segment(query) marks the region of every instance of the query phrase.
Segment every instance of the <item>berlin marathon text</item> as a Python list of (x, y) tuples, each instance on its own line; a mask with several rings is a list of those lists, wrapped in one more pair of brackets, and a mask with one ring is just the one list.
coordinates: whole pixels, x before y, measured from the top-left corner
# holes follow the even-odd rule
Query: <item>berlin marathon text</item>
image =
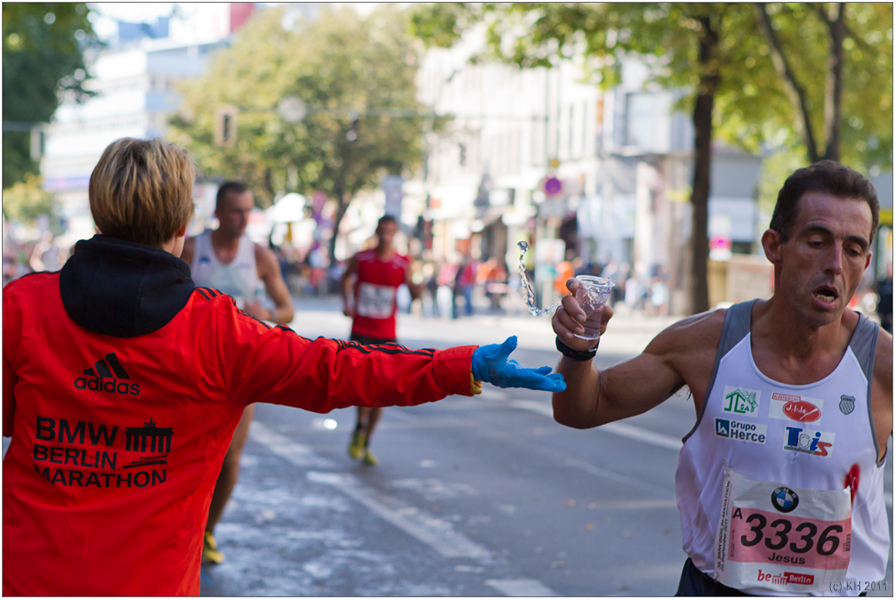
[(145, 471), (129, 472), (125, 474), (81, 471), (77, 470), (69, 470), (61, 468), (40, 467), (35, 465), (35, 471), (51, 483), (66, 486), (109, 488), (135, 487), (140, 488), (157, 485), (166, 481), (167, 477), (167, 470), (155, 471)]

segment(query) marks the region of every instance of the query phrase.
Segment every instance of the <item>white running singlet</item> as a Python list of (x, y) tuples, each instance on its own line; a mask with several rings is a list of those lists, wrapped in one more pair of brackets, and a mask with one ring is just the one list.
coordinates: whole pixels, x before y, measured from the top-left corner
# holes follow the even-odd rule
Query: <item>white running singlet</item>
[(196, 236), (191, 268), (192, 277), (197, 286), (214, 288), (234, 298), (240, 308), (244, 308), (247, 301), (260, 301), (264, 296), (264, 286), (258, 274), (255, 258), (254, 243), (245, 235), (241, 236), (237, 252), (233, 260), (226, 264), (219, 262), (212, 246), (210, 229)]
[(834, 371), (820, 381), (804, 385), (789, 385), (772, 380), (759, 371), (752, 356), (750, 328), (752, 301), (728, 308), (712, 376), (700, 416), (693, 430), (684, 438), (676, 476), (676, 493), (682, 524), (683, 548), (697, 568), (724, 584), (756, 595), (858, 595), (862, 582), (879, 582), (885, 578), (890, 540), (883, 485), (883, 461), (878, 461), (879, 450), (871, 414), (871, 386), (879, 327), (862, 314), (845, 354)]

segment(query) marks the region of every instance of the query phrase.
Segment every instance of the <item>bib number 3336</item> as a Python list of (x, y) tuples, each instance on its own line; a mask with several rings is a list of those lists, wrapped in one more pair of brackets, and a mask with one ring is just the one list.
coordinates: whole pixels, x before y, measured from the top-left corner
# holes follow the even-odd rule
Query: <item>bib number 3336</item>
[(722, 583), (734, 588), (799, 593), (828, 590), (830, 582), (844, 580), (850, 556), (851, 516), (850, 494), (848, 489), (827, 491), (790, 487), (779, 483), (754, 481), (726, 468), (723, 481), (722, 509), (716, 541), (715, 577)]

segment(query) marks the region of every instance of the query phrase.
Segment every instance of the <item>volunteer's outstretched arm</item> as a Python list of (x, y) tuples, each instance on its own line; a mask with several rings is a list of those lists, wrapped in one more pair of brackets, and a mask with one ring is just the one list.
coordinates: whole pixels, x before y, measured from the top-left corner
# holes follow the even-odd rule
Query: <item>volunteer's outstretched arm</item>
[(479, 347), (472, 353), (472, 375), (476, 380), (490, 383), (498, 387), (505, 388), (513, 387), (556, 392), (566, 389), (566, 385), (561, 374), (550, 374), (552, 369), (548, 366), (533, 369), (524, 367), (514, 360), (508, 360), (509, 355), (517, 346), (517, 336), (511, 336), (501, 344), (495, 344)]

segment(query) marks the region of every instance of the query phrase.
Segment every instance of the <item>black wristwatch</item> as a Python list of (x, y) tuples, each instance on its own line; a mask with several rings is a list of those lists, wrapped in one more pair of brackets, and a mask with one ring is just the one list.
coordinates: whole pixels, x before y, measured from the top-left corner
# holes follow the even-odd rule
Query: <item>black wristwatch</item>
[(593, 359), (599, 346), (599, 339), (597, 344), (592, 350), (581, 351), (575, 350), (568, 346), (557, 336), (556, 339), (556, 347), (563, 355), (577, 361), (587, 361)]

